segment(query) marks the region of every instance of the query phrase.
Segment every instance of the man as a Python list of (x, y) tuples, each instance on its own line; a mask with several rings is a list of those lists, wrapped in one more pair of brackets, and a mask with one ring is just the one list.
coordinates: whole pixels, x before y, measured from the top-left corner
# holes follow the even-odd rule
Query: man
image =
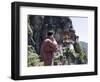
[(47, 37), (43, 42), (41, 46), (41, 53), (40, 53), (42, 58), (44, 62), (44, 65), (47, 66), (52, 64), (53, 53), (57, 50), (58, 45), (54, 37), (53, 36), (53, 31), (49, 31), (47, 34)]

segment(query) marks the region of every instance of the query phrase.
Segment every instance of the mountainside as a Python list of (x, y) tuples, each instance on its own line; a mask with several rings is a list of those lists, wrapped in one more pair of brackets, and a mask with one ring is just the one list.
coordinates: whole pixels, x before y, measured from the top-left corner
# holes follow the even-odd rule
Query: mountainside
[(88, 43), (81, 41), (80, 40), (80, 45), (86, 54), (87, 56), (88, 52)]

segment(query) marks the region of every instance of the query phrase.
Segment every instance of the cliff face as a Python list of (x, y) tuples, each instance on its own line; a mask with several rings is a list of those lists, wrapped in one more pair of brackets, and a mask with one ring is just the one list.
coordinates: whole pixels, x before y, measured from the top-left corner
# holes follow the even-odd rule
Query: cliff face
[[(29, 35), (28, 39), (29, 41), (28, 40), (29, 43), (27, 44), (31, 44), (35, 46), (37, 52), (39, 53), (40, 46), (42, 41), (44, 40), (46, 36), (48, 31), (51, 30), (55, 31), (54, 32), (54, 36), (58, 43), (60, 43), (64, 40), (63, 39), (64, 32), (66, 36), (66, 34), (70, 35), (71, 39), (73, 39), (75, 41), (76, 36), (74, 31), (73, 28), (71, 19), (69, 17), (65, 17), (53, 16), (29, 16), (28, 19), (28, 23), (30, 26), (30, 28), (32, 32), (31, 34), (32, 36)], [(33, 42), (32, 44), (31, 37), (33, 38)], [(30, 31), (29, 29), (28, 31)]]
[[(78, 38), (80, 37), (76, 36), (75, 31), (73, 28), (72, 22), (70, 18), (69, 17), (55, 16), (43, 16), (29, 15), (28, 18), (28, 45), (31, 45), (35, 50), (38, 55), (40, 55), (40, 49), (42, 41), (44, 40), (46, 36), (48, 31), (51, 30), (55, 31), (54, 32), (54, 36), (57, 42), (57, 43), (62, 45), (62, 47), (66, 47), (66, 46), (68, 42), (68, 41), (74, 43), (72, 44), (73, 46), (75, 42), (76, 43)], [(70, 58), (73, 59), (70, 61), (72, 61), (76, 58), (75, 57), (72, 53), (72, 56), (74, 59)], [(76, 55), (75, 51), (74, 54)], [(67, 51), (66, 54), (68, 54)], [(68, 59), (67, 57), (66, 59)]]

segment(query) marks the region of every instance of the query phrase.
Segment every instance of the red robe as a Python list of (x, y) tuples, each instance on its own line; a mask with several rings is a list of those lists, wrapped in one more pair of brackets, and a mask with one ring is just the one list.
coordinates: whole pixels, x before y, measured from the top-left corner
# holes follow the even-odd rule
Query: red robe
[(56, 40), (53, 41), (47, 38), (47, 39), (44, 40), (41, 47), (41, 56), (44, 62), (44, 65), (48, 66), (46, 65), (51, 65), (52, 63), (53, 54), (57, 49), (58, 46)]

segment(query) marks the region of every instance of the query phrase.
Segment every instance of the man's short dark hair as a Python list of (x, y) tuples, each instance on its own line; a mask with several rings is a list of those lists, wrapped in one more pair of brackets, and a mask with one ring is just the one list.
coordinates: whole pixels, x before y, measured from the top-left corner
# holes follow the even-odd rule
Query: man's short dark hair
[(53, 35), (53, 31), (48, 31), (47, 35), (49, 36)]

